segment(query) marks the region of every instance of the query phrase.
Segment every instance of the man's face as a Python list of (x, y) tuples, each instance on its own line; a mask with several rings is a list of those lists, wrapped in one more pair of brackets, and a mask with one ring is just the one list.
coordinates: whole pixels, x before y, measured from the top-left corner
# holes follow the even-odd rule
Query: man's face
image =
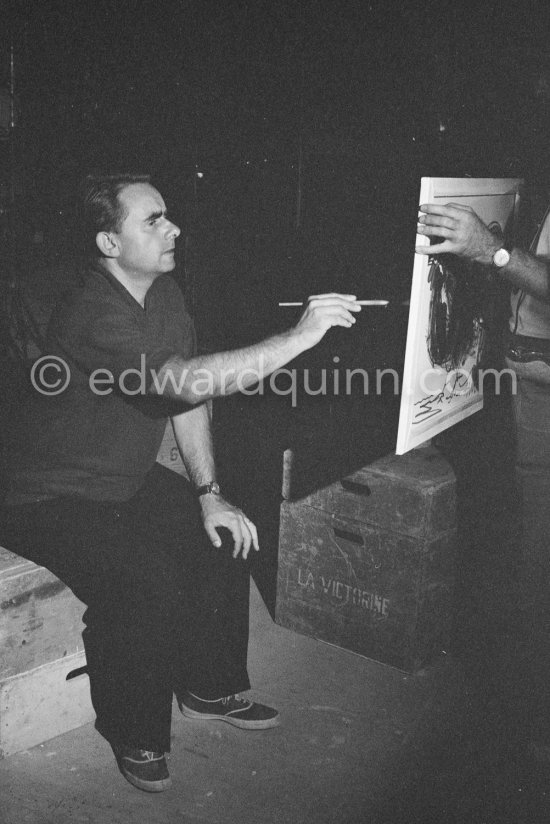
[(111, 233), (116, 240), (118, 249), (117, 262), (120, 268), (129, 275), (135, 277), (156, 275), (173, 270), (175, 265), (174, 256), (174, 243), (180, 232), (179, 228), (167, 219), (165, 205), (162, 197), (156, 189), (147, 183), (136, 183), (128, 186), (119, 193), (119, 199), (127, 214), (118, 233)]

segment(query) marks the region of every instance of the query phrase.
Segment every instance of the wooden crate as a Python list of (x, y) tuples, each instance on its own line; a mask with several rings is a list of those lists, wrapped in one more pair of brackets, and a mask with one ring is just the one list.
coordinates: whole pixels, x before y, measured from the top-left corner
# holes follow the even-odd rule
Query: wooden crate
[(295, 499), (307, 505), (397, 532), (419, 536), (429, 536), (456, 529), (456, 499), (455, 478), (448, 464), (432, 446), (419, 450), (414, 450), (401, 456), (390, 454), (350, 474), (338, 481), (314, 491), (309, 495)]
[(29, 748), (94, 720), (95, 715), (91, 704), (88, 677), (84, 673), (67, 681), (67, 675), (85, 665), (85, 655), (81, 652), (53, 661), (31, 670), (0, 680), (0, 757), (4, 757)]
[(63, 583), (47, 570), (0, 547), (0, 757), (28, 748), (92, 720), (94, 716), (90, 700), (88, 676), (82, 675), (67, 681), (67, 674), (86, 665), (82, 637), (82, 615), (85, 607)]
[(47, 570), (0, 547), (0, 680), (35, 668), (41, 665), (83, 651), (83, 644), (81, 634), (83, 628), (82, 617), (85, 607), (63, 583)]
[(435, 450), (429, 448), (398, 458), (389, 456), (339, 482), (298, 501), (284, 501), (281, 506), (276, 617), (277, 623), (304, 634), (329, 642), (408, 672), (416, 671), (446, 649), (449, 643), (456, 548), (455, 485), (453, 472)]

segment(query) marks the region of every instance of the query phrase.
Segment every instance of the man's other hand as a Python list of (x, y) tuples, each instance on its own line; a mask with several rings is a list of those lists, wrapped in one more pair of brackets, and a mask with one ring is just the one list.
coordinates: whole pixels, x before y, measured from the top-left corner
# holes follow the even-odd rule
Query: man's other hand
[(214, 547), (220, 547), (222, 543), (217, 527), (224, 527), (230, 531), (234, 542), (233, 557), (237, 558), (240, 553), (243, 559), (246, 559), (252, 545), (257, 552), (259, 547), (257, 530), (255, 526), (240, 509), (229, 503), (221, 495), (205, 494), (200, 497), (200, 501), (202, 512), (203, 525)]

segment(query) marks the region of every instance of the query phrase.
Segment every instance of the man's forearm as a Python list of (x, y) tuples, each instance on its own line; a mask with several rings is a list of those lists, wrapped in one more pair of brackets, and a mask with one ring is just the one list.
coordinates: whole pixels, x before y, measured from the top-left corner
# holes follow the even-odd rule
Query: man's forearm
[(258, 344), (235, 350), (199, 356), (188, 359), (176, 356), (167, 361), (157, 375), (153, 377), (151, 388), (152, 393), (181, 399), (191, 404), (199, 403), (219, 396), (232, 394), (252, 386), (300, 354), (306, 348), (300, 345), (298, 336), (285, 332)]
[(516, 288), (521, 289), (538, 299), (545, 302), (550, 302), (550, 260), (536, 256), (514, 247), (509, 263), (500, 270), (500, 275)]
[[(177, 442), (191, 481), (197, 488), (216, 479), (211, 431), (211, 418), (209, 405), (205, 403), (171, 418)], [(240, 508), (230, 503), (221, 494), (202, 494), (199, 499), (202, 521), (206, 533), (215, 547), (222, 547), (222, 538), (218, 529), (223, 528), (230, 531), (234, 543), (232, 554), (234, 559), (240, 555), (246, 560), (250, 548), (259, 549), (258, 534), (255, 526)]]
[(214, 452), (211, 428), (211, 416), (209, 406), (205, 403), (171, 418), (176, 441), (190, 480), (197, 487), (216, 480)]
[(165, 363), (159, 373), (151, 375), (152, 380), (148, 390), (152, 393), (179, 399), (193, 405), (220, 396), (237, 392), (257, 383), (290, 361), (304, 351), (317, 344), (331, 327), (338, 326), (349, 328), (355, 323), (355, 314), (362, 309), (354, 295), (330, 294), (310, 296), (303, 313), (297, 324), (290, 330), (271, 337), (257, 344), (239, 349), (186, 359), (175, 355)]

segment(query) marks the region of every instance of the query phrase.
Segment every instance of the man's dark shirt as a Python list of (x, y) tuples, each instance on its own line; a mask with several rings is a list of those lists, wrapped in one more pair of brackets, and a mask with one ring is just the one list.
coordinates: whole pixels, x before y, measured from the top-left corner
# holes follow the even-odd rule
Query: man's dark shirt
[[(127, 500), (137, 492), (156, 459), (166, 424), (167, 416), (186, 409), (183, 403), (170, 403), (146, 391), (151, 386), (151, 369), (158, 373), (162, 365), (175, 354), (187, 359), (196, 353), (195, 332), (180, 290), (171, 276), (162, 274), (148, 290), (143, 308), (110, 273), (99, 267), (88, 273), (81, 285), (72, 289), (54, 310), (48, 331), (46, 352), (64, 360), (70, 371), (70, 380), (66, 390), (57, 395), (47, 396), (32, 388), (13, 439), (15, 446), (9, 477), (7, 504), (26, 503), (60, 496), (73, 495), (94, 500)], [(95, 378), (95, 392), (90, 386), (91, 377), (97, 369), (102, 370)]]

